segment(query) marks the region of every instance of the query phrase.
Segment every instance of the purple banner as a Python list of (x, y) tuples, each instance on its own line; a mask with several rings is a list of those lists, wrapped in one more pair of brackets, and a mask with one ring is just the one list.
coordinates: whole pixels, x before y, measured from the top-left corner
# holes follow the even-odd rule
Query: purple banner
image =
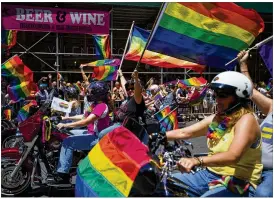
[(271, 75), (272, 77), (273, 75), (273, 42), (272, 40), (262, 46), (259, 51), (260, 54), (265, 64)]
[(86, 10), (81, 10), (58, 8), (36, 7), (10, 5), (2, 4), (2, 27), (7, 30), (31, 31), (44, 32), (74, 33), (83, 34), (109, 34), (109, 12), (102, 11)]

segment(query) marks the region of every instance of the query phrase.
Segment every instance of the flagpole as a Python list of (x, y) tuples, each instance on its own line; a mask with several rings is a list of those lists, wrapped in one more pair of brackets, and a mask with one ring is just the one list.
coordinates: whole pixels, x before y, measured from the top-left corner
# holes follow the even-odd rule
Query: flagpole
[(161, 15), (162, 17), (162, 12), (166, 6), (168, 4), (166, 3), (162, 3), (161, 7), (157, 16), (156, 20), (150, 33), (144, 49), (143, 50), (143, 51), (137, 63), (135, 70), (137, 70), (141, 60), (148, 46), (148, 43), (149, 45), (151, 39), (154, 34), (154, 32), (156, 25), (160, 22), (158, 21), (160, 17)]
[[(131, 26), (127, 40), (123, 54), (119, 68), (119, 71), (121, 69), (124, 59), (127, 49), (129, 43), (132, 33), (135, 22), (136, 21), (133, 21)], [(116, 79), (117, 81), (118, 78), (118, 74)]]
[(170, 115), (176, 110), (179, 108), (177, 107), (174, 109), (163, 118), (158, 122), (160, 123)]
[[(253, 46), (252, 48), (247, 49), (247, 52), (251, 51), (249, 50), (257, 49), (263, 45), (264, 44), (273, 39), (273, 35), (269, 37)], [(238, 59), (238, 57), (235, 57), (234, 59), (225, 64), (225, 66), (226, 66)]]

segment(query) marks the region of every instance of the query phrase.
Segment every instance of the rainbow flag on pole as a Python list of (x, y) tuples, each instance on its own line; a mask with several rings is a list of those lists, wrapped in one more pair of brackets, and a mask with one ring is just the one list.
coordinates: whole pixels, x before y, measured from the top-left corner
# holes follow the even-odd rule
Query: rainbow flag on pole
[(85, 64), (83, 65), (92, 67), (99, 66), (103, 66), (107, 65), (112, 66), (120, 66), (121, 60), (119, 59), (106, 59), (102, 60), (99, 60)]
[(19, 101), (20, 99), (24, 99), (30, 95), (31, 93), (31, 91), (37, 91), (38, 89), (37, 84), (33, 82), (21, 82), (23, 83), (14, 86), (10, 86), (10, 84), (7, 88), (7, 91), (11, 100), (15, 101)]
[(97, 55), (98, 59), (109, 59), (111, 57), (110, 42), (109, 35), (93, 35), (93, 36), (95, 43), (96, 57)]
[(183, 80), (179, 80), (178, 85), (180, 87), (184, 88), (188, 86), (202, 86), (206, 84), (207, 83), (207, 79), (206, 81), (203, 77), (194, 77), (187, 79)]
[(17, 118), (19, 122), (25, 121), (29, 116), (29, 110), (31, 106), (37, 106), (37, 102), (34, 100), (31, 101), (31, 102), (21, 108), (18, 113)]
[(97, 80), (100, 81), (113, 81), (117, 79), (118, 71), (118, 67), (112, 66), (97, 66), (99, 67), (94, 67), (93, 74), (92, 73), (92, 78)]
[(157, 113), (156, 112), (155, 116), (160, 123), (160, 130), (163, 132), (169, 131), (171, 130), (178, 129), (177, 109), (177, 108), (171, 111), (169, 106), (167, 106), (161, 110)]
[(11, 109), (6, 109), (5, 111), (4, 109), (4, 114), (6, 119), (9, 121), (11, 121), (11, 113), (12, 115)]
[(107, 59), (103, 60), (99, 60), (85, 64), (87, 66), (94, 67), (93, 70), (92, 78), (93, 78), (100, 81), (112, 81), (117, 79), (118, 71), (118, 67), (120, 66), (121, 60), (119, 59)]
[(22, 61), (19, 56), (15, 55), (1, 65), (1, 76), (7, 77), (9, 78), (11, 83), (9, 84), (14, 85), (19, 84), (23, 82), (33, 81), (33, 73)]
[[(141, 62), (147, 64), (154, 66), (162, 67), (167, 68), (185, 68), (193, 70), (198, 72), (202, 72), (205, 68), (206, 67), (195, 63), (194, 63), (166, 55), (148, 50), (146, 50), (142, 58)], [(145, 30), (135, 26), (132, 33), (130, 46), (128, 51), (125, 56), (125, 60), (130, 60), (138, 62), (144, 49), (149, 36), (149, 32)]]
[(17, 31), (15, 30), (6, 30), (2, 29), (1, 34), (1, 47), (6, 49), (10, 49), (11, 48), (16, 44), (17, 38)]
[(207, 88), (207, 86), (206, 86), (202, 88), (203, 89), (199, 91), (195, 89), (194, 93), (190, 96), (189, 101), (190, 105), (194, 106), (200, 104), (206, 95), (208, 86)]
[(219, 2), (208, 3), (190, 2), (173, 3), (165, 3), (159, 17), (154, 30), (152, 34), (152, 38), (147, 49), (159, 53), (177, 58), (186, 60), (211, 67), (231, 69), (234, 65), (225, 66), (225, 64), (236, 57), (237, 57), (238, 52), (249, 47), (258, 35), (260, 33), (264, 31), (264, 23), (261, 17), (255, 10), (245, 9), (233, 3)]
[(147, 146), (143, 145), (139, 139), (134, 134), (124, 127), (119, 127), (114, 130), (103, 137), (91, 150), (88, 155), (78, 166), (75, 190), (75, 197), (128, 197), (129, 195), (136, 177), (143, 166), (150, 163), (151, 159), (149, 155)]

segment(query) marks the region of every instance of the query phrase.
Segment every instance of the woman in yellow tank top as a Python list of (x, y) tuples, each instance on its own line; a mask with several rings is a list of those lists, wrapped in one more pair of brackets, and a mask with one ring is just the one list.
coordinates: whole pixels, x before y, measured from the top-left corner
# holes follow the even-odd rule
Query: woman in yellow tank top
[[(193, 158), (181, 158), (178, 164), (178, 168), (183, 173), (177, 173), (173, 175), (187, 185), (185, 188), (189, 196), (200, 197), (226, 197), (253, 196), (257, 185), (259, 184), (262, 170), (261, 157), (261, 137), (259, 125), (251, 109), (248, 104), (250, 96), (252, 95), (252, 84), (250, 80), (239, 72), (227, 71), (216, 76), (211, 83), (210, 87), (214, 90), (217, 104), (217, 114), (212, 115), (197, 123), (191, 126), (181, 129), (166, 132), (167, 140), (187, 139), (202, 136), (207, 136), (207, 142), (209, 150), (208, 156)], [(195, 166), (201, 166), (207, 168), (193, 174), (189, 173)]]

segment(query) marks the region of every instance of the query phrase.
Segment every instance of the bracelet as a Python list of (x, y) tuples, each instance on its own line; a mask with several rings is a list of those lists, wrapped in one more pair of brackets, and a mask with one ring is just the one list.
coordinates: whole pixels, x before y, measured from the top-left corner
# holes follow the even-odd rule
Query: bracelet
[(200, 159), (198, 157), (194, 157), (199, 163), (199, 165), (197, 166), (201, 167), (202, 163)]
[(194, 157), (197, 161), (198, 159), (199, 165), (197, 166), (202, 167), (203, 167), (204, 163), (202, 158), (200, 157)]

